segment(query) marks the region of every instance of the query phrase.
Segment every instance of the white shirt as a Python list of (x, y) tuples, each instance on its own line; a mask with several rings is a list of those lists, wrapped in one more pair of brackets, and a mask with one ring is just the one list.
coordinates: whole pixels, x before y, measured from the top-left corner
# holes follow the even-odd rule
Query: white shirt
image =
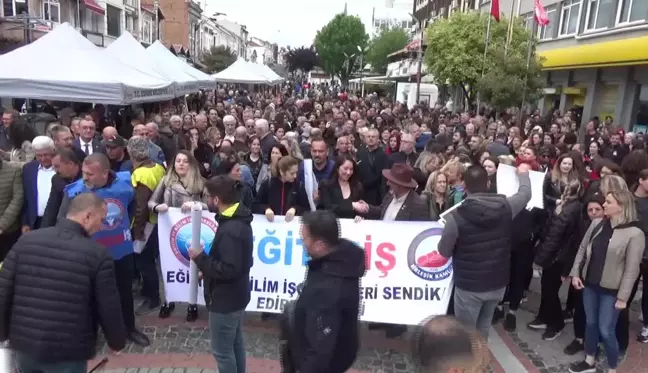
[(44, 214), (50, 194), (52, 184), (51, 179), (56, 173), (53, 167), (48, 168), (44, 168), (40, 165), (37, 174), (37, 216), (41, 218)]
[(397, 215), (405, 201), (410, 192), (409, 192), (399, 198), (392, 198), (392, 200), (385, 211), (383, 218), (383, 221), (394, 221)]
[(93, 150), (92, 139), (90, 142), (86, 142), (80, 138), (79, 139), (80, 145), (80, 149), (84, 152), (86, 152), (86, 148), (85, 147), (87, 143), (88, 147), (88, 150), (87, 155), (89, 155), (93, 154)]
[(225, 135), (223, 139), (223, 140), (227, 140), (231, 142), (233, 144), (235, 140), (235, 136), (233, 135)]

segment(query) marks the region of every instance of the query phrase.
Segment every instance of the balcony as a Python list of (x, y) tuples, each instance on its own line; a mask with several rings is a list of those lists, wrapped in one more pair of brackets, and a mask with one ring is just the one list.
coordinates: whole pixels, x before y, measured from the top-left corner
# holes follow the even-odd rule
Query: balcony
[(86, 30), (82, 30), (81, 32), (84, 37), (85, 37), (94, 44), (100, 47), (104, 47), (105, 46), (104, 35), (101, 33)]

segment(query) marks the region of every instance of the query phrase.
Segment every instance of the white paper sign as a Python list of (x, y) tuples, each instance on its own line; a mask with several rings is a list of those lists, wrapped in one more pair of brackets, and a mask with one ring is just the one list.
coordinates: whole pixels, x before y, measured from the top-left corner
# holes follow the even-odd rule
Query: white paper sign
[[(519, 188), (519, 180), (516, 167), (503, 164), (499, 164), (496, 176), (497, 189), (497, 193), (509, 197), (517, 193)], [(532, 197), (527, 206), (528, 209), (535, 208), (544, 209), (544, 197), (543, 188), (545, 177), (545, 172), (529, 171), (529, 176), (531, 184)]]

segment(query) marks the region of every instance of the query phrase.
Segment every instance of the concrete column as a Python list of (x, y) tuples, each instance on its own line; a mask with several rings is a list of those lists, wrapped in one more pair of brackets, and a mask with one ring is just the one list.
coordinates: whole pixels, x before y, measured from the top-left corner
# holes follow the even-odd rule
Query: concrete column
[(600, 84), (597, 77), (597, 80), (586, 83), (586, 93), (583, 108), (583, 112), (581, 120), (581, 127), (585, 126), (592, 116), (593, 110), (592, 110), (595, 106), (598, 99), (598, 88)]
[[(567, 95), (561, 91), (559, 107), (559, 110), (561, 114), (564, 114), (567, 110)], [(561, 88), (565, 88), (569, 86), (565, 84), (561, 86)]]

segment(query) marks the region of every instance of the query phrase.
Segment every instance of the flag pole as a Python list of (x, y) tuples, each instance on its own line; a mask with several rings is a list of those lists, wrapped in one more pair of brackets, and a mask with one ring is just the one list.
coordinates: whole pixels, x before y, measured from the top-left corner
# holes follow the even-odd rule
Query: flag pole
[(481, 76), (483, 77), (485, 73), (485, 67), (487, 58), (487, 54), (490, 42), (491, 24), (493, 16), (492, 15), (493, 5), (493, 1), (491, 1), (489, 14), (488, 15), (487, 31), (486, 32), (485, 47), (483, 59)]
[(509, 21), (509, 25), (507, 31), (507, 37), (505, 42), (504, 55), (506, 57), (508, 53), (509, 46), (513, 35), (513, 30), (514, 14), (513, 14), (516, 1), (512, 0), (511, 2), (511, 6), (509, 16), (510, 17)]
[[(536, 31), (538, 26), (537, 22), (533, 22), (533, 25), (527, 47), (527, 57), (526, 64), (524, 81), (523, 86), (522, 101), (520, 110), (523, 111), (526, 99), (528, 80), (528, 72), (530, 65), (532, 55), (533, 47), (535, 43), (535, 38), (537, 33)], [(522, 115), (519, 115), (520, 125), (521, 121)]]

